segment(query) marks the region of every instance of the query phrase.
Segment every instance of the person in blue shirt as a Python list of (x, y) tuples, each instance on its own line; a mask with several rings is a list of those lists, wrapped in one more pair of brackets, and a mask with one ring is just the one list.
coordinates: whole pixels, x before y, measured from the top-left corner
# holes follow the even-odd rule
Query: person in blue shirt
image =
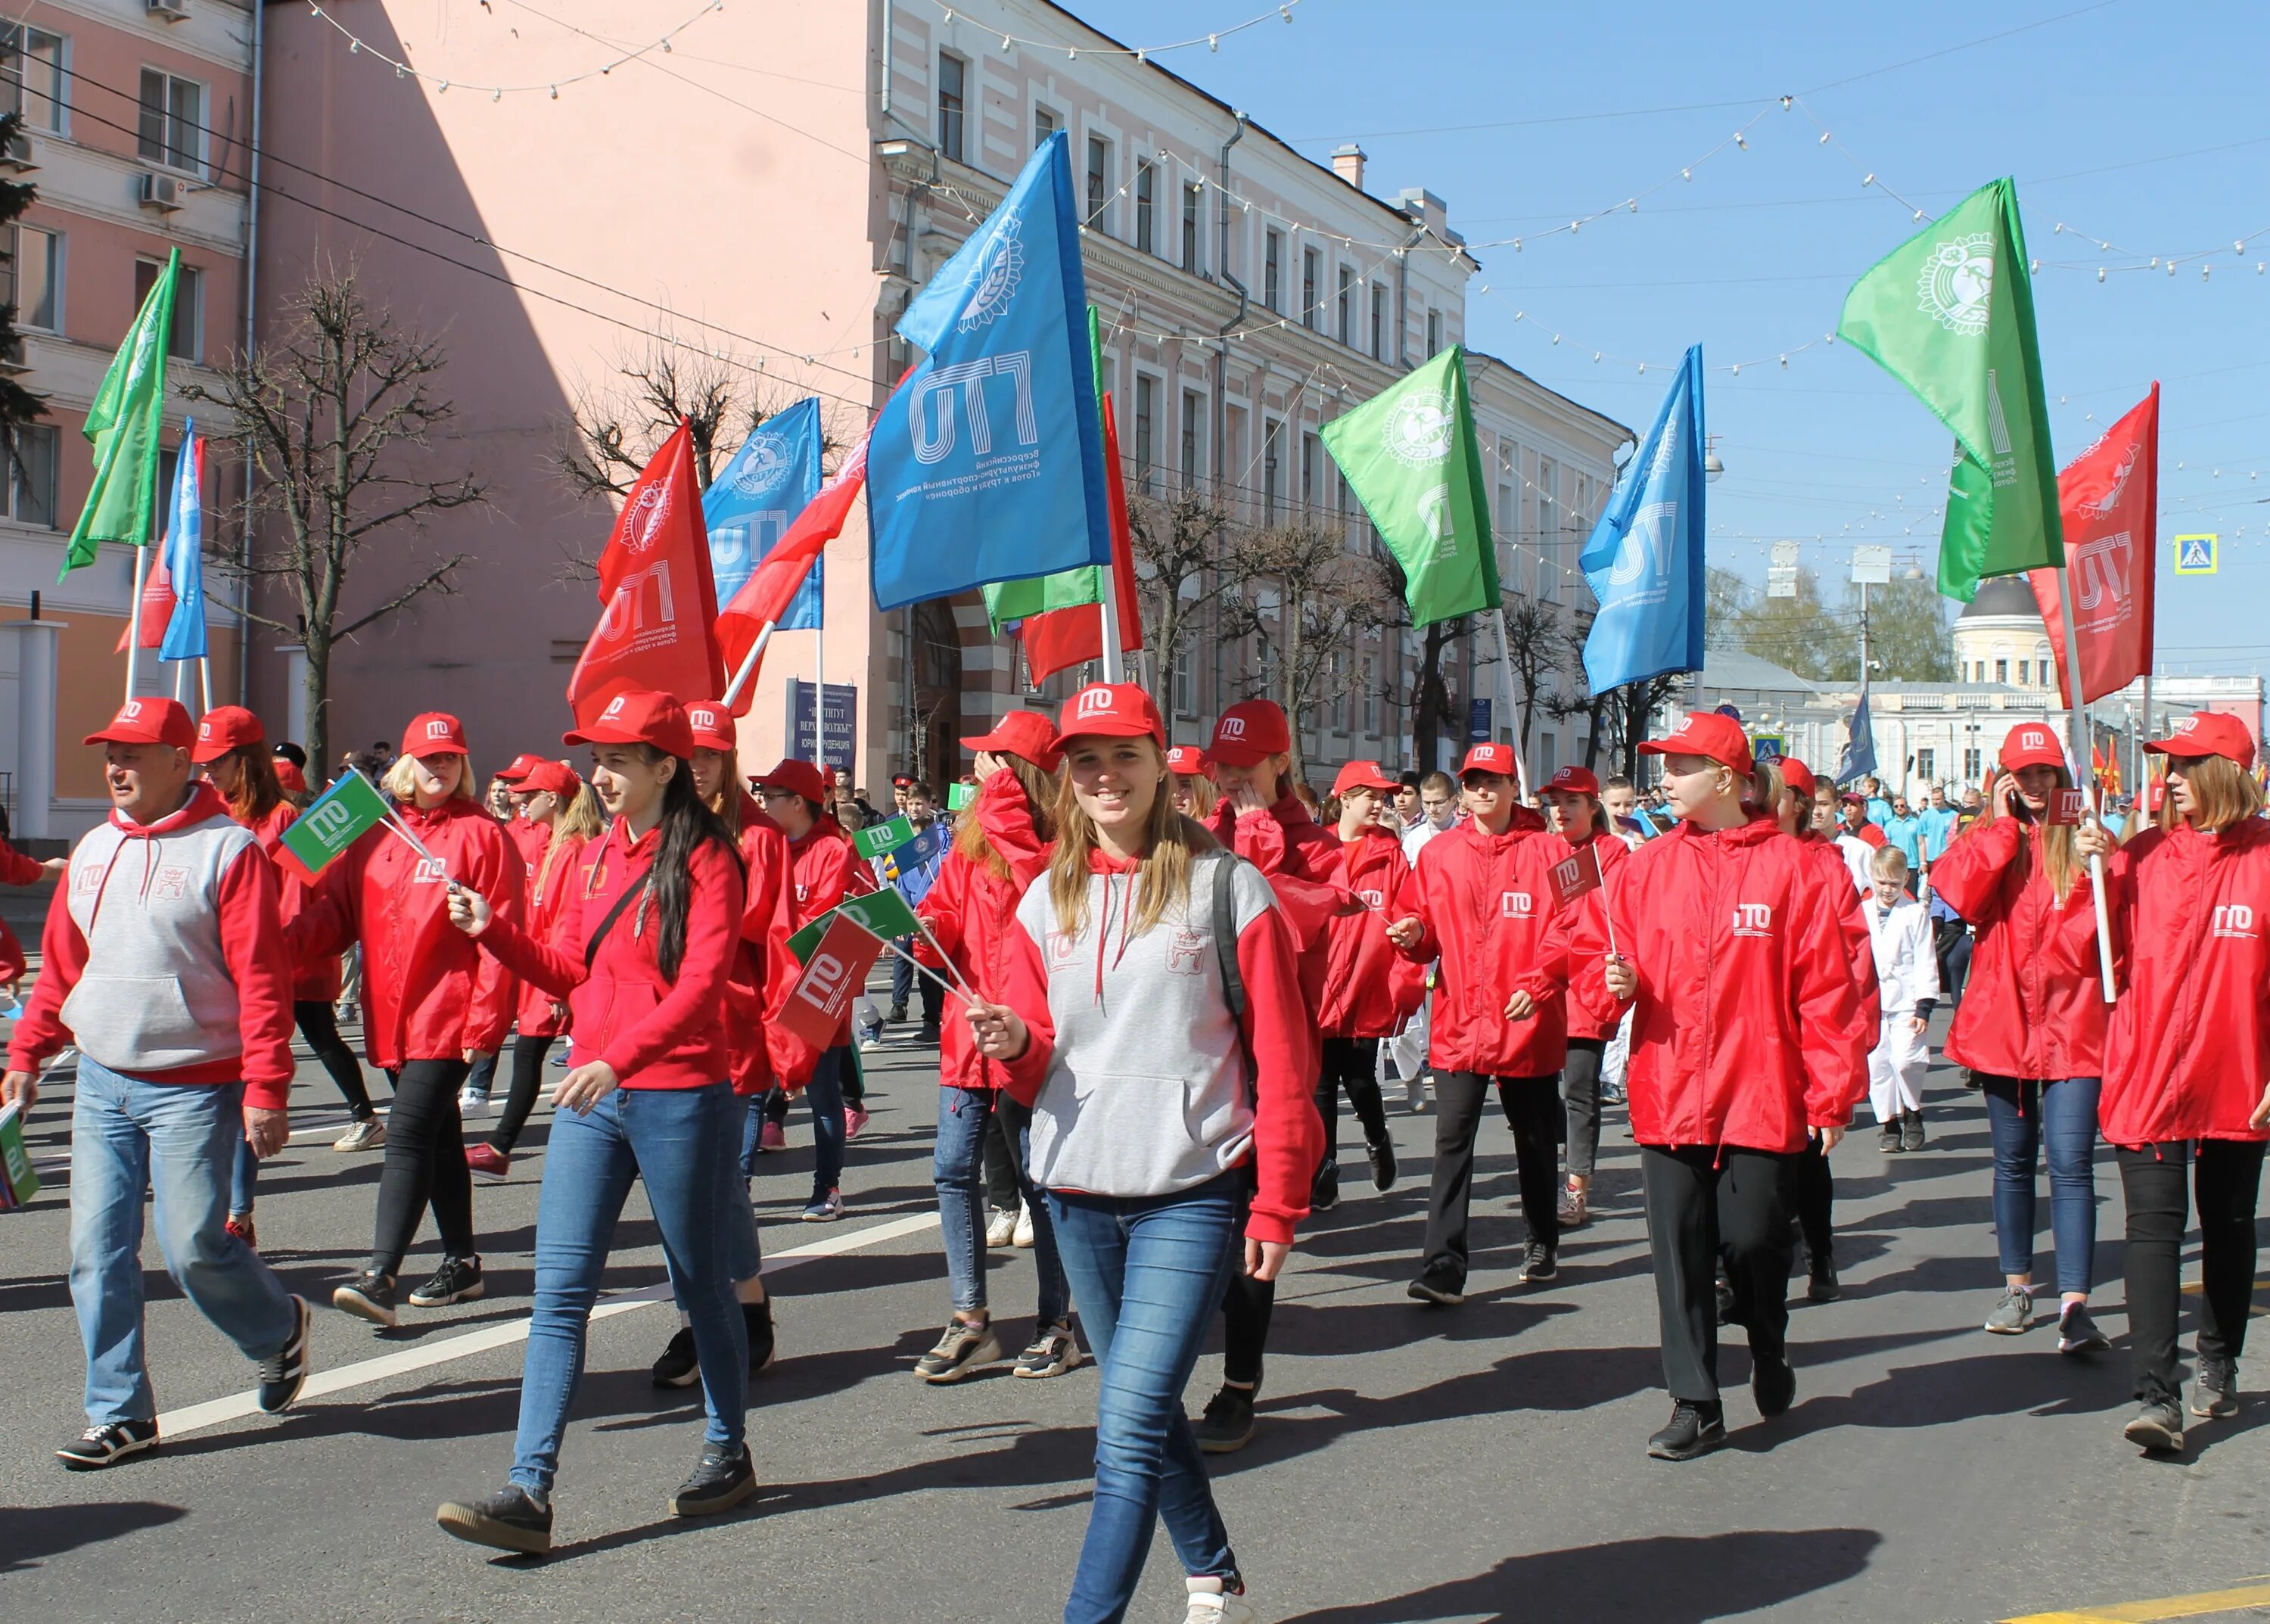
[(1869, 775), (1863, 780), (1862, 790), (1865, 796), (1867, 820), (1883, 830), (1888, 827), (1893, 814), (1892, 804), (1886, 796), (1882, 781), (1878, 776)]
[(1881, 826), (1889, 844), (1900, 849), (1908, 861), (1910, 876), (1905, 885), (1912, 894), (1922, 864), (1922, 823), (1905, 796), (1893, 797), (1890, 818)]
[(1925, 864), (1936, 861), (1954, 838), (1960, 818), (1958, 811), (1948, 800), (1943, 785), (1934, 783), (1930, 790), (1928, 805), (1917, 814), (1921, 826), (1921, 855)]

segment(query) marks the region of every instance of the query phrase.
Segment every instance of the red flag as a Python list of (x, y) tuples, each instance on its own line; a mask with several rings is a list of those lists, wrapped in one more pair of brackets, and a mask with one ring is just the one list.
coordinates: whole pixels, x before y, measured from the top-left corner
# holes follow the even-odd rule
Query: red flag
[(688, 702), (716, 698), (723, 690), (723, 662), (716, 637), (716, 608), (710, 554), (694, 473), (690, 426), (682, 421), (634, 482), (597, 567), (602, 615), (571, 677), (566, 694), (579, 720), (622, 691), (653, 688)]
[(149, 574), (145, 579), (137, 613), (122, 630), (114, 652), (125, 653), (138, 627), (138, 648), (145, 649), (160, 649), (177, 600), (172, 587), (170, 572), (165, 563), (165, 548), (160, 545), (152, 546)]
[[(784, 613), (826, 545), (839, 535), (864, 486), (869, 437), (864, 435), (833, 476), (760, 563), (716, 619), (716, 637), (728, 680), (738, 671), (763, 628)], [(747, 714), (756, 684), (753, 672), (735, 698), (734, 715)]]
[[(2159, 387), (2155, 382), (2148, 396), (2061, 472), (2059, 484), (2067, 571), (2073, 583), (2073, 610), (2085, 703), (2117, 692), (2149, 671), (2153, 656)], [(2029, 574), (2056, 662), (2062, 703), (2072, 706), (2057, 570), (2038, 568)]]
[(1586, 851), (1574, 851), (1554, 866), (1548, 873), (1557, 908), (1565, 909), (1582, 896), (1601, 886), (1604, 879), (1596, 846), (1589, 846)]
[(849, 915), (841, 915), (820, 938), (784, 1002), (777, 1021), (816, 1050), (825, 1050), (842, 1039), (850, 1004), (864, 986), (869, 970), (884, 948), (882, 940)]
[[(1027, 617), (1020, 630), (1034, 683), (1057, 672), (1102, 656), (1102, 613), (1096, 605), (1080, 605)], [(1123, 653), (1143, 649), (1139, 607), (1131, 551), (1131, 537), (1125, 488), (1111, 400), (1108, 395), (1102, 401), (1115, 584), (1118, 612), (1119, 639)]]

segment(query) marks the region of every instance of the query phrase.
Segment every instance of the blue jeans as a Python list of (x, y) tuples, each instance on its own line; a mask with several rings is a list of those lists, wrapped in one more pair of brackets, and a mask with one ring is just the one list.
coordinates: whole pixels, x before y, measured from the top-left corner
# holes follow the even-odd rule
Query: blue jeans
[(529, 1333), (512, 1481), (522, 1487), (549, 1491), (556, 1476), (559, 1446), (582, 1368), (589, 1324), (617, 1222), (634, 1178), (642, 1179), (661, 1235), (670, 1273), (693, 1327), (704, 1395), (708, 1442), (738, 1450), (744, 1439), (747, 1353), (745, 1323), (734, 1297), (732, 1279), (735, 1116), (740, 1104), (725, 1081), (690, 1089), (615, 1089), (585, 1115), (564, 1110), (554, 1115), (545, 1158), (537, 1222), (534, 1304)]
[[(815, 1163), (812, 1200), (817, 1202), (840, 1185), (847, 1138), (843, 1075), (854, 1064), (849, 1045), (837, 1045), (822, 1053), (805, 1092), (813, 1119)], [(776, 1086), (765, 1096), (765, 1115), (774, 1123), (785, 1124), (792, 1101), (786, 1090)], [(753, 1142), (744, 1129), (744, 1168), (753, 1166)]]
[(1110, 1198), (1047, 1192), (1061, 1255), (1101, 1374), (1093, 1508), (1065, 1618), (1066, 1624), (1119, 1624), (1140, 1577), (1156, 1522), (1161, 1519), (1189, 1575), (1235, 1577), (1237, 1567), (1183, 1408), (1183, 1396), (1239, 1251), (1240, 1175), (1230, 1172), (1191, 1190), (1154, 1198)]
[(249, 1214), (254, 1211), (257, 1180), (257, 1160), (243, 1133), (240, 1116), (240, 1124), (232, 1166), (230, 1191), (227, 1205), (230, 1215)]
[[(944, 1242), (955, 1310), (977, 1313), (987, 1308), (983, 1237), (986, 1204), (983, 1172), (983, 1146), (988, 1123), (1002, 1103), (992, 1092), (941, 1086), (933, 1172), (939, 1200)], [(1047, 1203), (1025, 1175), (1029, 1143), (1028, 1128), (1020, 1123), (1013, 1130), (1018, 1183), (1032, 1218), (1038, 1280), (1037, 1321), (1044, 1328), (1065, 1318), (1068, 1309), (1065, 1274)]]
[(88, 1361), (84, 1403), (90, 1423), (153, 1419), (157, 1413), (144, 1351), (143, 1196), (151, 1190), (159, 1246), (168, 1272), (187, 1297), (250, 1360), (278, 1353), (297, 1328), (292, 1299), (269, 1265), (225, 1228), (230, 1157), (242, 1140), (241, 1086), (158, 1085), (122, 1077), (82, 1054), (78, 1064), (70, 1185), (70, 1288)]
[(2085, 1294), (2091, 1289), (2095, 1237), (2093, 1155), (2096, 1135), (2100, 1079), (2079, 1078), (2041, 1083), (1980, 1074), (1978, 1080), (1986, 1097), (1994, 1161), (1992, 1205), (2003, 1274), (2030, 1277), (2036, 1211), (2036, 1175), (2040, 1150), (2046, 1146), (2050, 1173), (2058, 1291)]

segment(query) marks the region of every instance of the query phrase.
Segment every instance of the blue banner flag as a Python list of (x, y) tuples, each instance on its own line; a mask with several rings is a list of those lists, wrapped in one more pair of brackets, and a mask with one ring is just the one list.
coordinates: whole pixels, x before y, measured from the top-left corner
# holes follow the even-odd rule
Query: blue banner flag
[(203, 513), (200, 463), (203, 444), (189, 421), (178, 452), (162, 559), (177, 599), (160, 644), (160, 660), (171, 663), (209, 656), (205, 605), (202, 584)]
[(1839, 785), (1848, 784), (1878, 772), (1870, 713), (1868, 679), (1864, 671), (1857, 708), (1849, 723), (1848, 738), (1835, 780)]
[(867, 475), (874, 600), (885, 610), (990, 583), (1111, 563), (1110, 527), (1100, 419), (1086, 325), (1086, 298), (1067, 138), (1061, 131), (1039, 146), (1000, 205), (910, 303), (896, 331), (927, 353), (881, 410), (872, 435)]
[(1690, 348), (1651, 429), (1635, 451), (1578, 560), (1599, 605), (1583, 653), (1587, 679), (1595, 693), (1664, 673), (1702, 670), (1705, 661), (1704, 427), (1700, 345)]
[[(823, 436), (817, 398), (812, 397), (766, 419), (713, 478), (701, 500), (718, 604), (726, 604), (820, 490)], [(824, 560), (817, 559), (777, 625), (780, 630), (817, 629), (821, 624), (821, 587)]]

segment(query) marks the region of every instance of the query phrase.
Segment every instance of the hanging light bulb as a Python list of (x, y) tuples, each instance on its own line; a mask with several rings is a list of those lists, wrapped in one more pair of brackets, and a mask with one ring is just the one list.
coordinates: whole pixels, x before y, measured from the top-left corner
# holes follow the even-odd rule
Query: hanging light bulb
[(2096, 280), (2101, 284), (2106, 280), (2106, 273), (2104, 268), (2099, 267), (2096, 272)]
[(2065, 226), (2061, 221), (2053, 225), (2053, 234), (2061, 234), (2065, 229)]
[(559, 87), (555, 85), (550, 87), (550, 99), (555, 100), (559, 100)]
[(1747, 145), (1745, 137), (1742, 132), (1738, 130), (1732, 137), (1734, 144), (1741, 150), (1747, 150)]
[(359, 54), (361, 48), (361, 41), (350, 35), (350, 54)]
[(1208, 34), (1208, 42), (1210, 51), (1218, 53), (1219, 44), (1219, 36), (1215, 34)]
[(1827, 145), (1830, 138), (1829, 132), (1823, 130), (1820, 136), (1817, 145)]
[(1873, 185), (1876, 178), (1873, 172), (1869, 172), (1864, 175), (1861, 184), (1864, 189)]

